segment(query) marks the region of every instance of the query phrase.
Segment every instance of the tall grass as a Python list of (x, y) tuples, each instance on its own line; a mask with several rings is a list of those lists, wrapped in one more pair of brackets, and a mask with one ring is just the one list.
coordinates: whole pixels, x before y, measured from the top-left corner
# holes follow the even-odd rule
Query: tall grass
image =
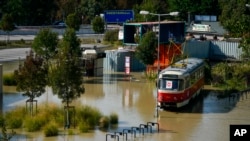
[(51, 122), (44, 127), (44, 132), (45, 136), (49, 137), (50, 136), (57, 136), (59, 131), (58, 128), (57, 124), (55, 122)]
[(25, 108), (16, 108), (15, 110), (8, 112), (6, 112), (5, 116), (7, 125), (8, 127), (13, 129), (20, 128), (21, 128), (23, 124), (23, 120), (25, 116)]
[(85, 128), (88, 127), (89, 129), (93, 129), (98, 125), (99, 121), (102, 116), (102, 114), (98, 109), (89, 107), (90, 106), (84, 106), (84, 107), (77, 109), (77, 114), (76, 114), (78, 122), (85, 126)]
[[(22, 128), (29, 132), (39, 131), (43, 129), (45, 136), (54, 136), (58, 134), (58, 129), (64, 127), (64, 117), (65, 112), (63, 108), (50, 104), (52, 105), (43, 106), (39, 106), (38, 110), (36, 114), (32, 116), (28, 114), (25, 107), (18, 108), (10, 111), (8, 112), (4, 115), (6, 119), (7, 126), (10, 128), (16, 128), (14, 129)], [(84, 107), (79, 107), (75, 108), (75, 116), (72, 118), (75, 118), (76, 125), (80, 132), (87, 132), (90, 130), (96, 129), (96, 127), (100, 126), (100, 129), (104, 130), (109, 128), (109, 124), (116, 124), (118, 121), (118, 115), (114, 113), (108, 116), (104, 116), (98, 109), (90, 107), (91, 106), (82, 106)]]

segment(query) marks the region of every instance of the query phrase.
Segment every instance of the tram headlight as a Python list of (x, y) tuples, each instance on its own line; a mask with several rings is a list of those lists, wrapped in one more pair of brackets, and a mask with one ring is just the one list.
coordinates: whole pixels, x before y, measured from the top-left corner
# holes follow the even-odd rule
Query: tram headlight
[(161, 103), (159, 101), (157, 105), (160, 107), (161, 107)]

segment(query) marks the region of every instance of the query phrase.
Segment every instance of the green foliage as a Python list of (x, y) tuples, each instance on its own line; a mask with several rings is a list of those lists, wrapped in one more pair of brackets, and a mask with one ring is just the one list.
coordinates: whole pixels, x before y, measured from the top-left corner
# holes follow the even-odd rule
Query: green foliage
[(70, 14), (67, 16), (66, 23), (69, 28), (72, 28), (77, 31), (81, 28), (80, 27), (81, 21), (79, 16), (75, 13), (71, 13), (73, 14)]
[(250, 18), (249, 13), (250, 15), (250, 10), (245, 6), (246, 2), (244, 1), (230, 0), (228, 1), (220, 1), (220, 5), (222, 6), (222, 12), (220, 17), (220, 21), (223, 26), (229, 31), (229, 35), (232, 37), (242, 37), (245, 33), (250, 31), (249, 22), (250, 24)]
[(50, 119), (45, 119), (48, 117), (43, 116), (39, 116), (31, 117), (32, 116), (25, 118), (24, 123), (24, 129), (25, 127), (28, 132), (33, 132), (38, 131), (48, 122), (46, 121)]
[(63, 100), (61, 101), (64, 103), (68, 106), (72, 101), (73, 100), (79, 97), (83, 94), (85, 90), (83, 84), (83, 78), (84, 74), (83, 72), (83, 68), (81, 64), (81, 59), (82, 53), (80, 47), (80, 41), (77, 37), (73, 28), (68, 28), (63, 36), (62, 42), (59, 44), (58, 53), (55, 57), (54, 63), (52, 67), (50, 69), (50, 73), (49, 75), (52, 87), (53, 92), (58, 95), (58, 97)]
[[(54, 32), (51, 31), (51, 29), (47, 28), (43, 29), (41, 29), (34, 39), (33, 43), (32, 44), (32, 48), (35, 52), (35, 53), (39, 55), (47, 61), (53, 57), (56, 53), (56, 48), (58, 44), (59, 40), (58, 38), (58, 34)], [(47, 63), (46, 61), (45, 63)]]
[(113, 43), (116, 41), (118, 41), (118, 34), (119, 30), (117, 29), (115, 30), (109, 30), (105, 32), (104, 37), (104, 41), (107, 41)]
[(92, 108), (88, 106), (84, 106), (83, 108), (76, 110), (78, 111), (76, 116), (79, 117), (78, 121), (81, 125), (82, 127), (80, 128), (85, 128), (87, 127), (91, 129), (94, 129), (96, 125), (98, 125), (100, 119), (102, 115), (100, 111), (94, 108)]
[(5, 116), (6, 120), (6, 124), (7, 124), (9, 128), (13, 128), (13, 129), (17, 128), (21, 128), (23, 124), (23, 120), (25, 116), (25, 108), (16, 108), (15, 110), (6, 112)]
[(7, 73), (9, 74), (4, 74), (3, 77), (3, 84), (7, 86), (13, 86), (17, 85), (17, 83), (14, 77), (14, 73)]
[(179, 18), (182, 19), (186, 21), (188, 21), (188, 13), (190, 13), (192, 15), (198, 14), (203, 15), (220, 15), (221, 11), (220, 7), (217, 0), (181, 0), (168, 0), (168, 12), (175, 11), (179, 11), (180, 13), (181, 14), (177, 17), (181, 17)]
[(12, 130), (10, 133), (7, 132), (6, 125), (4, 117), (0, 116), (0, 127), (1, 129), (0, 140), (7, 141), (8, 141), (16, 134), (15, 131)]
[(118, 115), (115, 113), (111, 113), (110, 117), (109, 115), (110, 123), (113, 124), (118, 124)]
[[(141, 3), (140, 8), (142, 10), (151, 11), (149, 12), (158, 14), (164, 13), (168, 13), (167, 8), (168, 10), (167, 6), (168, 8), (167, 3), (167, 1), (157, 0), (146, 0), (148, 1), (143, 1), (145, 2)], [(154, 15), (141, 15), (143, 16), (147, 19), (144, 20), (149, 21), (154, 21), (158, 20), (158, 17)], [(164, 18), (163, 16), (162, 19)]]
[(212, 84), (215, 86), (223, 88), (224, 90), (231, 91), (240, 91), (245, 89), (246, 87), (246, 78), (250, 73), (249, 74), (250, 69), (249, 64), (245, 63), (230, 63), (226, 62), (224, 63), (219, 63), (214, 66), (213, 66), (211, 74), (212, 74)]
[(104, 131), (108, 130), (110, 124), (110, 120), (108, 116), (103, 116), (100, 120), (100, 125), (99, 126), (101, 130), (106, 130)]
[[(6, 113), (4, 117), (6, 120), (6, 126), (10, 127), (11, 128), (23, 128), (30, 132), (41, 131), (39, 130), (43, 129), (45, 136), (54, 136), (58, 134), (58, 129), (62, 127), (64, 127), (64, 120), (65, 112), (63, 108), (60, 108), (55, 105), (48, 105), (46, 106), (39, 106), (40, 108), (38, 110), (37, 114), (33, 116), (30, 116), (26, 115), (26, 108), (23, 107), (12, 110)], [(101, 130), (106, 130), (108, 129), (110, 124), (117, 124), (118, 122), (118, 116), (116, 113), (112, 113), (108, 116), (103, 116), (101, 112), (97, 109), (89, 106), (83, 106), (85, 107), (76, 108), (75, 111), (76, 113), (75, 118), (77, 126), (79, 130), (79, 131), (84, 133), (94, 129), (98, 124)], [(73, 134), (73, 132), (69, 130), (69, 134)], [(0, 123), (2, 123), (1, 117), (0, 119)]]
[(143, 64), (148, 65), (152, 65), (157, 57), (157, 42), (155, 33), (151, 31), (148, 32), (144, 34), (140, 43), (137, 47), (135, 51), (135, 55), (137, 59), (141, 61)]
[(79, 123), (78, 128), (79, 126), (79, 131), (83, 133), (89, 132), (89, 129), (91, 129), (89, 126), (89, 124), (83, 121)]
[(6, 46), (8, 44), (4, 41), (0, 41), (0, 46)]
[(58, 128), (58, 126), (54, 123), (53, 122), (48, 124), (44, 127), (44, 133), (46, 137), (55, 136), (57, 136), (59, 131)]
[(99, 17), (101, 16), (97, 16), (93, 19), (92, 23), (92, 27), (95, 33), (103, 33), (105, 29), (104, 26), (105, 23), (104, 22), (103, 18)]
[(14, 73), (14, 77), (17, 83), (17, 89), (18, 91), (22, 91), (24, 96), (28, 96), (31, 101), (36, 97), (38, 97), (44, 93), (45, 91), (46, 81), (46, 77), (47, 71), (43, 66), (43, 59), (37, 55), (34, 55), (32, 51), (30, 51), (26, 58), (24, 62), (24, 65), (20, 64), (18, 70), (15, 70)]
[(157, 71), (146, 71), (148, 72), (144, 72), (144, 76), (147, 80), (151, 81), (155, 81), (157, 78)]
[(21, 38), (21, 39), (15, 42), (15, 43), (20, 44), (25, 44), (25, 40)]
[(104, 9), (102, 7), (102, 3), (101, 1), (91, 0), (84, 0), (80, 1), (80, 2), (78, 6), (78, 13), (82, 15), (83, 17), (84, 23), (90, 23), (95, 16), (98, 15), (103, 12)]
[[(59, 52), (64, 53), (65, 57), (81, 57), (82, 53), (80, 47), (80, 40), (76, 35), (75, 30), (71, 28), (68, 28), (63, 35), (63, 38), (61, 44), (59, 46)], [(65, 59), (69, 59), (71, 58), (67, 58)], [(66, 51), (68, 52), (65, 52)]]
[(4, 14), (1, 21), (0, 22), (0, 27), (3, 31), (8, 32), (10, 32), (14, 30), (15, 29), (14, 20), (11, 14)]

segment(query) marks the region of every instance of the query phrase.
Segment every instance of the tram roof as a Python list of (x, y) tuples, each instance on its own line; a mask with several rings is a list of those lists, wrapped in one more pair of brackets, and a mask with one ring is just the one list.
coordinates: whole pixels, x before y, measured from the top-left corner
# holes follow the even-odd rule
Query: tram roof
[(186, 74), (191, 72), (195, 69), (203, 64), (204, 64), (203, 60), (198, 58), (187, 58), (182, 60), (181, 60), (171, 65), (164, 69), (159, 73), (164, 74), (170, 74), (181, 75)]

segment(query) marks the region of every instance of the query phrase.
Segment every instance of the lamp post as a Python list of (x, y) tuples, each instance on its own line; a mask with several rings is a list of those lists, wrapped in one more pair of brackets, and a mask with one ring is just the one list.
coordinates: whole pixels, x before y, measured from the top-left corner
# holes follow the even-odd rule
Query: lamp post
[(158, 16), (158, 43), (157, 58), (157, 91), (156, 106), (156, 110), (157, 108), (156, 115), (154, 116), (158, 117), (158, 99), (157, 101), (158, 97), (158, 79), (160, 67), (160, 59), (159, 61), (160, 57), (160, 24), (161, 16), (178, 16), (179, 14), (179, 12), (172, 12), (165, 14), (161, 14), (151, 13), (148, 11), (143, 10), (139, 12), (141, 13), (139, 14), (144, 15), (151, 15)]

